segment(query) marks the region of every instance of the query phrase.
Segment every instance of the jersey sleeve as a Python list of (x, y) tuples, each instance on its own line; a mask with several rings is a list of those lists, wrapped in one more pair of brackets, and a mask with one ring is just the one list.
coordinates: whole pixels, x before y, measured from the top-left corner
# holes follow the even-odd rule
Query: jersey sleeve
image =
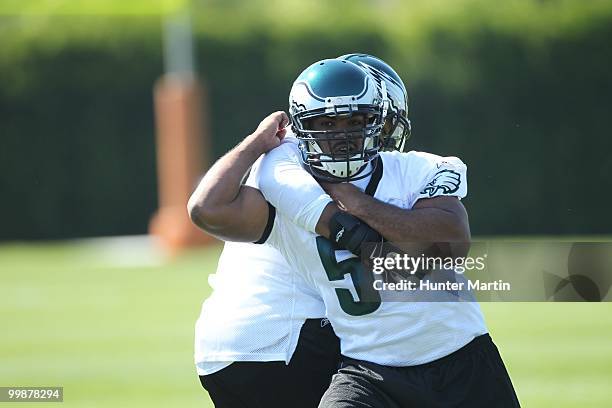
[(241, 183), (243, 185), (258, 189), (256, 177), (257, 170), (264, 156), (265, 155), (263, 155), (258, 158), (245, 175)]
[(293, 137), (286, 137), (281, 145), (267, 153), (254, 170), (255, 183), (268, 202), (275, 207), (277, 211), (293, 223), (306, 230), (314, 233), (316, 225), (326, 205), (332, 201), (313, 177), (302, 167), (297, 144), (297, 140)]
[(415, 200), (426, 198), (431, 198), (441, 196), (454, 196), (460, 199), (464, 198), (467, 194), (467, 166), (458, 157), (445, 157), (423, 152), (410, 152), (412, 159), (408, 161), (409, 163), (406, 176), (411, 179), (411, 185)]

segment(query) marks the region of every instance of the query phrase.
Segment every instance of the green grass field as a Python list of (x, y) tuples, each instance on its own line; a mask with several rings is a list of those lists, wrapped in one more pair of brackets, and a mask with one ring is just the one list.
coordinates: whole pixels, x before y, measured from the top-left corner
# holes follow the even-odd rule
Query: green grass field
[[(202, 301), (210, 292), (206, 276), (214, 270), (220, 247), (191, 252), (171, 261), (164, 260), (143, 245), (120, 241), (80, 241), (71, 243), (0, 246), (0, 386), (64, 386), (64, 406), (81, 407), (208, 407), (212, 405), (197, 381), (192, 362), (193, 327)], [(610, 407), (612, 401), (612, 304), (544, 303), (488, 303), (482, 305), (491, 332), (502, 353), (524, 407)], [(20, 402), (17, 407), (40, 406)]]

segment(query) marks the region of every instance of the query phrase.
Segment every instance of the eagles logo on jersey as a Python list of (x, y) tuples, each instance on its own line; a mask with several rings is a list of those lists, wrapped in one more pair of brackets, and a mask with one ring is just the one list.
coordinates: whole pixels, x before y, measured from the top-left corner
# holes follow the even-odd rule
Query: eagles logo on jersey
[(440, 171), (435, 174), (433, 179), (429, 182), (425, 188), (420, 194), (426, 194), (430, 197), (435, 196), (440, 190), (442, 194), (451, 194), (457, 192), (461, 183), (461, 174), (455, 171), (446, 169)]

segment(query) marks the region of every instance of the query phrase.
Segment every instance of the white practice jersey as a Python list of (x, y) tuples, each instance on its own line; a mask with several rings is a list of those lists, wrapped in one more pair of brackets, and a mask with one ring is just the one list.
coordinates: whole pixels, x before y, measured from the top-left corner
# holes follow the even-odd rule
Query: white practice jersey
[(195, 335), (195, 360), (199, 375), (210, 374), (236, 361), (284, 361), (288, 363), (296, 347), (301, 327), (307, 318), (324, 318), (324, 306), (319, 294), (306, 283), (301, 276), (292, 270), (280, 253), (269, 245), (227, 242), (220, 257), (216, 273), (209, 276), (209, 283), (213, 289), (212, 295), (203, 303), (200, 316), (196, 324)]
[[(283, 172), (273, 171), (282, 163), (299, 163), (299, 152), (295, 143), (284, 143), (265, 158), (258, 170), (257, 181), (263, 194), (277, 209), (273, 227), (267, 242), (279, 249), (294, 268), (321, 293), (326, 309), (326, 314), (341, 342), (341, 353), (348, 357), (391, 366), (407, 366), (427, 363), (452, 353), (487, 331), (479, 305), (475, 302), (391, 302), (383, 300), (375, 310), (364, 309), (360, 303), (353, 280), (344, 263), (343, 269), (334, 266), (352, 256), (348, 251), (332, 251), (330, 241), (298, 226), (283, 213), (284, 202), (273, 197), (286, 197), (291, 181), (282, 181)], [(467, 193), (466, 167), (459, 159), (452, 157), (443, 157), (421, 152), (398, 153), (400, 152), (381, 153), (375, 172), (370, 176), (366, 191), (381, 201), (410, 210), (418, 199), (445, 195), (464, 197)], [(341, 300), (335, 289), (345, 289), (344, 294), (351, 293), (350, 298)], [(280, 187), (284, 190), (283, 195), (276, 192)]]

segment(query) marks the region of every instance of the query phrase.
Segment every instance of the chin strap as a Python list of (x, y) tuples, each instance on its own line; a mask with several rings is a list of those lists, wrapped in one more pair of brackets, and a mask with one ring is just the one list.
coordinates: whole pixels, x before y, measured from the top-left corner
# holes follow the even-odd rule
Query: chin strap
[(376, 231), (356, 217), (344, 212), (340, 211), (333, 215), (329, 223), (330, 235), (330, 239), (336, 243), (340, 247), (348, 250), (357, 256), (361, 256), (361, 246), (365, 243), (380, 243), (383, 237)]

